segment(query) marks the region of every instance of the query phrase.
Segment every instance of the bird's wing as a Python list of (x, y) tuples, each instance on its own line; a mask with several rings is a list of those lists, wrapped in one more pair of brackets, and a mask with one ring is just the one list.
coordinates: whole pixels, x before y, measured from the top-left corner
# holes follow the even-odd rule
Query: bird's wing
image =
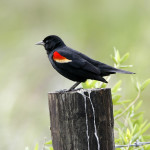
[(76, 51), (67, 50), (67, 51), (62, 49), (61, 51), (60, 49), (55, 51), (54, 52), (52, 56), (52, 58), (56, 65), (58, 65), (60, 67), (64, 68), (64, 64), (65, 66), (69, 66), (70, 69), (70, 67), (72, 68), (76, 68), (81, 69), (86, 71), (91, 72), (97, 75), (100, 75), (100, 71), (99, 68), (98, 68), (88, 61), (86, 59), (82, 58), (82, 55), (80, 55), (77, 53), (76, 52)]

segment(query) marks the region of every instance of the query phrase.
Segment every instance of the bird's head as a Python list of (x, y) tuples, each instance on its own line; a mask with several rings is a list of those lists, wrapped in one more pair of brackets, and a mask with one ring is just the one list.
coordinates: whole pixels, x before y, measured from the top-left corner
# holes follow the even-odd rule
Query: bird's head
[(43, 45), (48, 53), (49, 53), (56, 48), (60, 47), (65, 45), (61, 38), (55, 35), (49, 35), (51, 36), (47, 36), (43, 41), (36, 43), (36, 45)]

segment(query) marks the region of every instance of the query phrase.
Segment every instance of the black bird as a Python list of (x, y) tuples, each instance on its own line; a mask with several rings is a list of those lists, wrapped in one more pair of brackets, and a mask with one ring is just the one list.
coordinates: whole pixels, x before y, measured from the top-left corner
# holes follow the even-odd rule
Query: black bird
[(37, 45), (42, 45), (44, 46), (47, 53), (49, 59), (52, 65), (60, 74), (69, 79), (77, 82), (68, 90), (72, 90), (78, 86), (81, 82), (85, 82), (87, 79), (91, 79), (101, 81), (107, 83), (107, 81), (102, 77), (112, 74), (119, 73), (130, 74), (134, 74), (134, 73), (127, 71), (119, 69), (117, 69), (113, 67), (100, 62), (92, 59), (85, 55), (77, 51), (66, 46), (66, 45), (61, 38), (55, 35), (51, 35), (49, 36), (48, 36), (42, 41), (36, 44)]

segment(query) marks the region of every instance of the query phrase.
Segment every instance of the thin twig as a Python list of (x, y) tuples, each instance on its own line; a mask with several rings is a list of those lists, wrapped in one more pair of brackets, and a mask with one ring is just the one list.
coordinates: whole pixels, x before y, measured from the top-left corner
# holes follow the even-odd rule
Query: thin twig
[(138, 93), (138, 94), (134, 101), (131, 103), (129, 105), (123, 112), (115, 117), (114, 118), (114, 119), (118, 119), (120, 117), (133, 105), (134, 105), (139, 98), (141, 93), (140, 89)]

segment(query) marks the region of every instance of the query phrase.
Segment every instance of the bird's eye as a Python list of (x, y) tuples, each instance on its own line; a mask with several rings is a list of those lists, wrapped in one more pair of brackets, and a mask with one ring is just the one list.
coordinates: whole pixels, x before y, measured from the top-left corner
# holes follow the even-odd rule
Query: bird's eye
[(49, 41), (48, 40), (44, 43), (47, 44)]

